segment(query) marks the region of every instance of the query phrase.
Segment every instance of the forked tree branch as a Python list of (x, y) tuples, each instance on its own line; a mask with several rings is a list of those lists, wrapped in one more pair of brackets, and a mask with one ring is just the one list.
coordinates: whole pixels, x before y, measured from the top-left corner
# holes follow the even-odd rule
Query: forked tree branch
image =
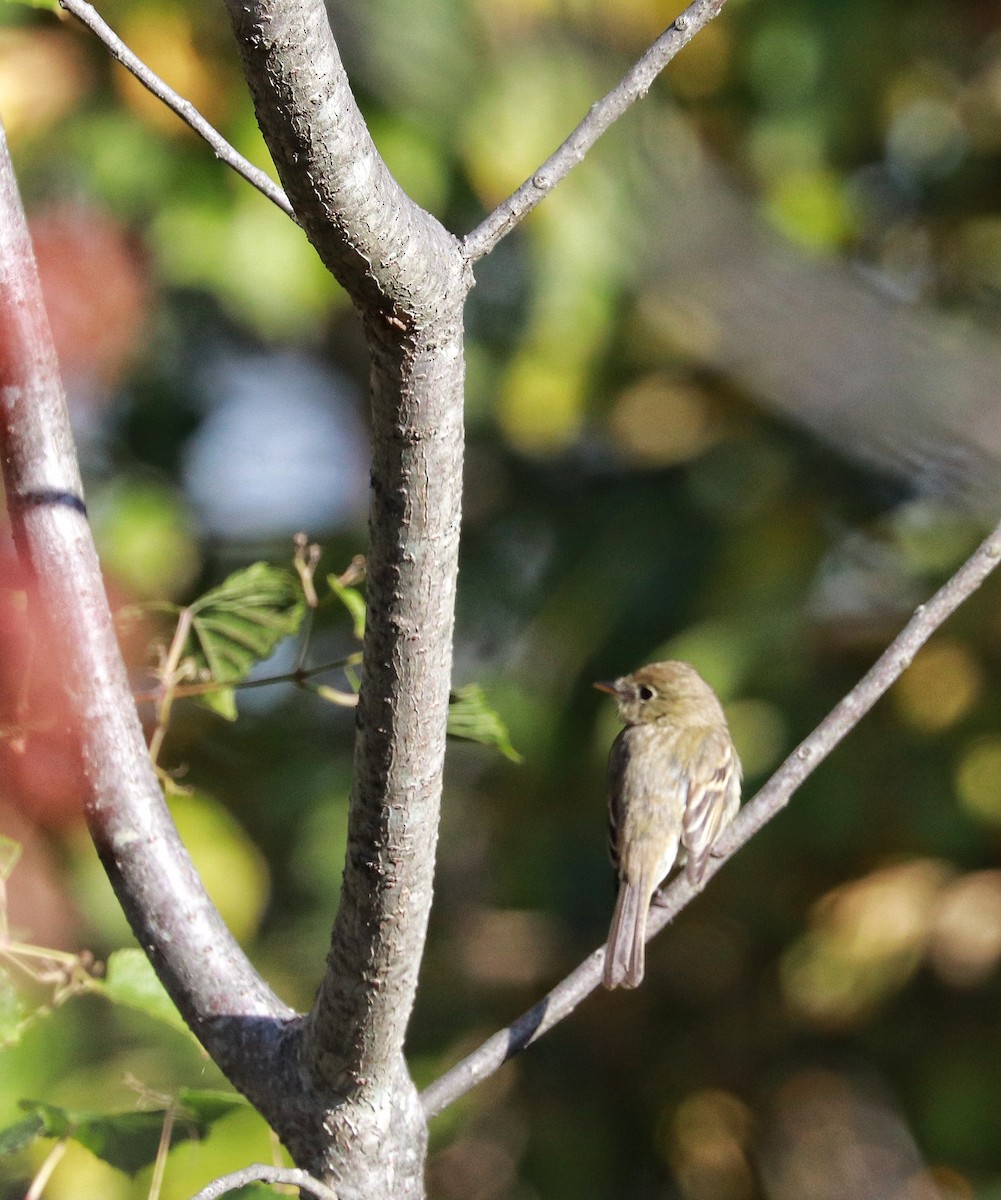
[[(743, 809), (718, 843), (702, 882), (694, 888), (683, 873), (664, 889), (647, 922), (647, 941), (654, 936), (699, 894), (722, 866), (788, 804), (796, 790), (855, 726), (909, 666), (918, 650), (960, 604), (979, 588), (1001, 560), (1001, 528), (1000, 524), (928, 602), (921, 606), (864, 677), (796, 749)], [(421, 1098), (427, 1117), (433, 1117), (570, 1014), (601, 982), (605, 951), (601, 948), (595, 951), (543, 999), (506, 1028), (498, 1032), (423, 1091)]]
[(455, 238), (403, 192), (378, 154), (350, 88), (322, 0), (226, 0), (257, 118), (298, 219), (320, 257), (350, 295), (363, 321), (371, 358), (372, 484), (367, 572), (368, 607), (344, 876), (327, 964), (299, 1049), (299, 1073), (315, 1101), (321, 1124), (303, 1130), (292, 1120), (280, 1130), (297, 1163), (350, 1198), (368, 1196), (416, 1197), (422, 1194), (427, 1126), (403, 1057), (403, 1042), (416, 991), (431, 903), (449, 694), (461, 500), (463, 380), (462, 308), (472, 280)]
[(145, 87), (209, 144), (218, 158), (228, 165), (290, 217), (294, 217), (291, 204), (279, 185), (237, 151), (198, 111), (191, 102), (182, 97), (136, 55), (127, 46), (87, 0), (59, 0), (59, 4), (93, 32), (106, 47), (114, 59), (120, 63)]
[(637, 101), (645, 96), (657, 76), (693, 36), (719, 14), (726, 0), (695, 0), (675, 20), (606, 96), (592, 105), (588, 113), (558, 149), (509, 197), (493, 210), (487, 218), (463, 239), (463, 254), (471, 264), (486, 254), (519, 223), (578, 165), (604, 132)]
[[(602, 134), (648, 91), (657, 76), (696, 33), (718, 15), (727, 0), (695, 0), (648, 49), (613, 90), (596, 103), (560, 147), (512, 195), (500, 204), (462, 241), (463, 253), (470, 264), (483, 257), (536, 207), (539, 202), (578, 165)], [(296, 219), (291, 202), (280, 186), (243, 156), (186, 100), (134, 54), (87, 0), (58, 0), (59, 4), (90, 29), (113, 55), (136, 79), (209, 144), (215, 154), (288, 215)]]

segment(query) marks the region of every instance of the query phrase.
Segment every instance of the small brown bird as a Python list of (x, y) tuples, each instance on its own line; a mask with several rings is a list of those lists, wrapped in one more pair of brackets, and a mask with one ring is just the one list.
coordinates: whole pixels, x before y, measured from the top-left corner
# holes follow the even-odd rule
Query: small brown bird
[(741, 769), (720, 702), (711, 688), (690, 665), (675, 660), (650, 664), (609, 683), (599, 682), (593, 686), (614, 696), (625, 727), (612, 744), (609, 761), (609, 807), (611, 856), (619, 877), (619, 890), (606, 948), (603, 981), (606, 988), (638, 986), (644, 976), (646, 923), (652, 896), (675, 864), (680, 845), (687, 854), (686, 873), (694, 884), (702, 878), (714, 842), (739, 809)]

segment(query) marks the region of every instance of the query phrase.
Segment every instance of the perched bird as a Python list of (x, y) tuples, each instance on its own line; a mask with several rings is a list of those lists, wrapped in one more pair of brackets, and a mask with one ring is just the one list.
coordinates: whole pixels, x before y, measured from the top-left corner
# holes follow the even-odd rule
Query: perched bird
[(679, 845), (687, 855), (686, 872), (693, 884), (702, 879), (714, 841), (735, 816), (740, 802), (741, 768), (719, 700), (711, 688), (690, 665), (675, 660), (650, 664), (612, 682), (593, 685), (615, 697), (624, 728), (612, 744), (609, 761), (610, 853), (619, 878), (619, 889), (606, 949), (603, 980), (606, 987), (636, 987), (644, 976), (646, 923), (652, 897), (679, 857)]

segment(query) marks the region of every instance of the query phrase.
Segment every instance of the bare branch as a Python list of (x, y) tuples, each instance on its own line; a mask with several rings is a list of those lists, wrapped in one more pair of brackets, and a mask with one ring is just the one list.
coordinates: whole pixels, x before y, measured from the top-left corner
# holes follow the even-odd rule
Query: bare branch
[(415, 995), (431, 902), (450, 682), (462, 474), (462, 306), (472, 280), (456, 239), (402, 191), (379, 156), (350, 89), (322, 0), (226, 0), (259, 123), (301, 224), (321, 258), (349, 293), (365, 324), (372, 364), (372, 490), (367, 575), (368, 610), (343, 884), (326, 967), (300, 1048), (299, 1077), (327, 1109), (319, 1129), (291, 1121), (278, 1129), (297, 1163), (336, 1185), (343, 1196), (420, 1196), (427, 1126), (401, 1050)]
[(87, 0), (59, 0), (60, 6), (88, 27), (103, 43), (115, 59), (119, 62), (145, 87), (209, 144), (217, 158), (228, 165), (290, 217), (296, 219), (291, 204), (282, 189), (265, 173), (240, 154), (197, 110), (194, 106), (175, 91), (130, 50)]
[(592, 105), (588, 113), (558, 149), (509, 197), (463, 240), (463, 252), (468, 262), (474, 263), (486, 254), (539, 204), (541, 200), (579, 164), (601, 135), (638, 100), (645, 96), (657, 76), (693, 36), (719, 14), (726, 0), (694, 0), (650, 47), (615, 87), (603, 98)]
[(152, 766), (119, 650), (84, 503), (79, 469), (31, 244), (3, 131), (0, 125), (0, 459), (17, 553), (31, 581), (30, 601), (50, 655), (61, 665), (72, 707), (72, 749), (79, 755), (83, 806), (92, 837), (129, 921), (180, 1011), (218, 1063), (231, 1066), (229, 1020), (251, 1026), (258, 1057), (230, 1074), (239, 1088), (269, 1065), (263, 1043), (278, 1036), (291, 1014), (255, 972), (210, 901), (171, 820)]
[(322, 260), (344, 287), (365, 319), (377, 321), (370, 333), (385, 343), (385, 349), (396, 357), (416, 317), (419, 323), (463, 300), (470, 284), (456, 239), (401, 189), (378, 153), (352, 93), (324, 7), (318, 0), (301, 0), (295, 5), (277, 0), (226, 0), (258, 122), (297, 217)]
[(338, 1200), (336, 1192), (304, 1171), (293, 1168), (283, 1168), (261, 1164), (254, 1164), (213, 1180), (196, 1194), (191, 1200), (216, 1200), (226, 1194), (255, 1182), (298, 1187), (302, 1192), (314, 1196), (319, 1200)]
[[(928, 603), (919, 607), (908, 623), (863, 678), (795, 750), (739, 814), (715, 848), (702, 883), (694, 888), (683, 874), (666, 887), (648, 921), (647, 940), (669, 923), (706, 885), (719, 869), (788, 803), (801, 784), (860, 721), (907, 668), (918, 650), (955, 609), (982, 584), (1001, 559), (1001, 528), (1000, 524)], [(499, 1031), (423, 1091), (421, 1100), (428, 1118), (436, 1115), (571, 1013), (600, 983), (604, 959), (604, 948), (595, 951), (543, 999), (504, 1030)]]

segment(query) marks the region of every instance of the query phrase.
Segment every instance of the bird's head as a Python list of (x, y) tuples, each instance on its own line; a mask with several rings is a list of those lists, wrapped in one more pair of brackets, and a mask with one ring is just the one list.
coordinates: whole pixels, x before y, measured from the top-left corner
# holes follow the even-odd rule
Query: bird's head
[(690, 665), (679, 661), (664, 661), (643, 666), (636, 671), (610, 682), (596, 682), (594, 687), (615, 697), (620, 717), (627, 726), (659, 721), (714, 724), (724, 720), (720, 704), (713, 690)]

